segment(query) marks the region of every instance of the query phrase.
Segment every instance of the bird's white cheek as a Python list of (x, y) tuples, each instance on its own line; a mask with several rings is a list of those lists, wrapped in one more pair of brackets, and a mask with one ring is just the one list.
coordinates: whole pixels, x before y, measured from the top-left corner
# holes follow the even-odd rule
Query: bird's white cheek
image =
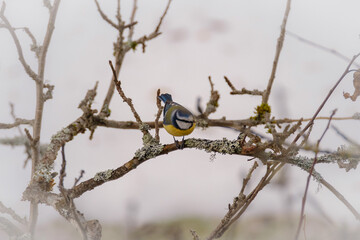
[(184, 130), (189, 129), (192, 125), (191, 123), (185, 122), (178, 120), (176, 120), (176, 122), (179, 127), (179, 128)]

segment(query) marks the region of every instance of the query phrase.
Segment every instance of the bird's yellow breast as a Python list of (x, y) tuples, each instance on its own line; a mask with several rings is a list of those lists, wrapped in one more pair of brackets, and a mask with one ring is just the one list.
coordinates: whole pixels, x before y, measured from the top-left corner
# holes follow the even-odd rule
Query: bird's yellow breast
[(192, 127), (188, 129), (184, 130), (176, 128), (172, 125), (164, 125), (165, 130), (170, 134), (174, 136), (183, 136), (188, 135), (193, 132), (194, 129), (196, 124), (194, 122), (192, 126)]

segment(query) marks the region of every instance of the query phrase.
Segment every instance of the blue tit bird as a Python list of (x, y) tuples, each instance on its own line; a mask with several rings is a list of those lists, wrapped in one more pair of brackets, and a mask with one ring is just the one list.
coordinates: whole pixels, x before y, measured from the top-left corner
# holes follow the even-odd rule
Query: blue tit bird
[[(177, 103), (172, 101), (172, 96), (167, 93), (159, 95), (159, 99), (163, 101), (165, 104), (163, 112), (163, 125), (166, 131), (173, 136), (175, 143), (178, 148), (184, 148), (184, 136), (192, 133), (196, 125), (194, 116), (189, 110)], [(175, 139), (175, 136), (183, 136), (182, 143), (181, 147)]]

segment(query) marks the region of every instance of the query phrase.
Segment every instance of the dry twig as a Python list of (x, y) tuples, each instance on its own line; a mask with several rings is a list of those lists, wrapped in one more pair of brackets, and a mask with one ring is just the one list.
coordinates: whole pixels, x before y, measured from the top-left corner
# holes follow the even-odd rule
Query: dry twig
[(300, 133), (296, 136), (292, 142), (292, 147), (295, 146), (295, 145), (297, 141), (307, 130), (314, 122), (314, 121), (334, 91), (340, 83), (345, 77), (349, 72), (349, 70), (351, 66), (356, 59), (356, 58), (360, 56), (360, 53), (358, 53), (352, 58), (344, 72), (335, 84), (330, 90), (329, 92), (315, 113), (312, 118)]
[[(314, 47), (330, 53), (346, 61), (347, 62), (351, 61), (351, 59), (334, 49), (329, 48), (315, 42), (304, 38), (292, 32), (286, 31), (286, 34), (304, 43)], [(354, 65), (358, 68), (360, 68), (360, 66), (358, 63), (354, 62)]]
[(121, 82), (117, 79), (116, 72), (113, 65), (111, 61), (109, 61), (109, 64), (113, 73), (113, 77), (116, 88), (123, 101), (127, 103), (131, 110), (135, 118), (141, 129), (140, 130), (144, 133), (142, 134), (146, 134), (148, 133), (148, 129), (146, 129), (143, 125), (143, 123), (132, 102), (132, 100), (131, 98), (127, 98), (121, 87)]
[(267, 103), (268, 101), (272, 86), (274, 81), (278, 63), (283, 44), (285, 38), (285, 34), (287, 21), (289, 15), (291, 3), (291, 0), (288, 0), (287, 3), (286, 8), (281, 27), (281, 30), (280, 35), (277, 41), (276, 51), (275, 56), (273, 63), (273, 66), (269, 81), (266, 89), (264, 92), (263, 96), (262, 103)]
[(157, 90), (156, 104), (158, 108), (158, 109), (155, 120), (154, 124), (155, 130), (155, 140), (159, 142), (160, 141), (159, 132), (159, 119), (161, 115), (163, 108), (161, 104), (161, 102), (159, 98), (160, 94), (160, 89)]
[(308, 190), (310, 182), (310, 179), (313, 174), (314, 168), (317, 162), (318, 157), (319, 145), (326, 133), (329, 128), (332, 117), (335, 115), (336, 111), (337, 110), (334, 110), (331, 115), (327, 125), (323, 133), (317, 142), (315, 152), (315, 157), (312, 165), (310, 171), (309, 169), (309, 174), (307, 180), (304, 195), (302, 201), (302, 205), (301, 209), (300, 218), (296, 234), (295, 239), (297, 240), (299, 236), (301, 228), (304, 218), (304, 213), (307, 195)]
[(235, 95), (243, 95), (248, 94), (246, 95), (262, 96), (264, 95), (264, 91), (260, 91), (256, 89), (252, 90), (248, 90), (244, 88), (243, 88), (240, 90), (236, 89), (229, 79), (225, 76), (224, 77), (224, 78), (226, 82), (231, 89), (232, 91), (231, 90), (230, 94)]

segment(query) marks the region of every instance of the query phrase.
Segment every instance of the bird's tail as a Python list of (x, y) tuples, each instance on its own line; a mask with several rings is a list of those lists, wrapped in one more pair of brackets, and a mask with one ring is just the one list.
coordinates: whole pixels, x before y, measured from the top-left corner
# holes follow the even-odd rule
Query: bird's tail
[(161, 94), (159, 97), (159, 99), (163, 101), (164, 103), (168, 102), (172, 102), (173, 100), (172, 101), (172, 96), (170, 94), (166, 93), (165, 94)]

